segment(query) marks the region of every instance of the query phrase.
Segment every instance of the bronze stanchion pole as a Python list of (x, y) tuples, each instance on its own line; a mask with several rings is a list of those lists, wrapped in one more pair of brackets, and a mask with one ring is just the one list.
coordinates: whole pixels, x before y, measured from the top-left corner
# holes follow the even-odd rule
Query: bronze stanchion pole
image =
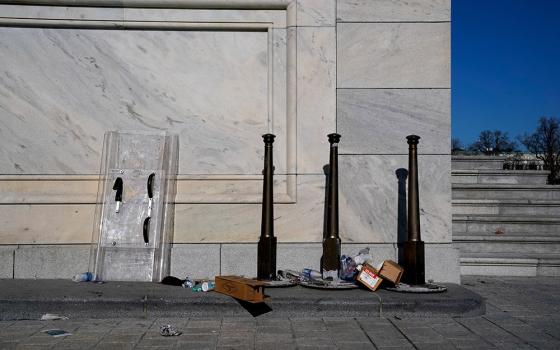
[(264, 167), (263, 173), (264, 177), (263, 182), (262, 221), (261, 226), (261, 235), (258, 243), (257, 274), (257, 278), (261, 280), (276, 280), (276, 262), (277, 240), (274, 236), (273, 195), (273, 174), (274, 170), (273, 163), (273, 144), (275, 135), (271, 134), (266, 134), (262, 136), (265, 144)]
[(408, 241), (404, 242), (404, 269), (403, 282), (413, 285), (421, 285), (425, 284), (425, 264), (424, 243), (421, 239), (420, 228), (419, 198), (418, 183), (417, 147), (420, 137), (416, 135), (410, 135), (406, 137), (409, 145), (408, 204)]
[(329, 164), (327, 208), (327, 227), (326, 234), (323, 240), (323, 252), (321, 270), (323, 279), (338, 279), (340, 265), (341, 243), (339, 236), (338, 187), (338, 144), (342, 135), (333, 133), (328, 135), (328, 139), (330, 144), (330, 157)]

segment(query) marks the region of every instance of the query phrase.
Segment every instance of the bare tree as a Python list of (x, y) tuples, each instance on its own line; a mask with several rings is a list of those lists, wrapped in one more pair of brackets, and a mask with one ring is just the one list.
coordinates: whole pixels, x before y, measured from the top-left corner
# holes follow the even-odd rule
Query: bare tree
[(469, 148), (472, 152), (476, 153), (491, 154), (498, 155), (496, 154), (514, 152), (517, 150), (517, 146), (515, 142), (510, 140), (508, 133), (497, 130), (492, 131), (490, 130), (483, 130), (479, 135), (477, 141), (472, 144)]
[(560, 124), (557, 118), (553, 117), (540, 117), (537, 128), (532, 134), (526, 134), (519, 137), (519, 140), (527, 147), (528, 151), (535, 154), (536, 158), (543, 161), (544, 168), (550, 170), (548, 181), (549, 184), (558, 183), (558, 175), (560, 167)]
[(451, 154), (457, 154), (465, 150), (459, 138), (452, 138), (451, 141)]

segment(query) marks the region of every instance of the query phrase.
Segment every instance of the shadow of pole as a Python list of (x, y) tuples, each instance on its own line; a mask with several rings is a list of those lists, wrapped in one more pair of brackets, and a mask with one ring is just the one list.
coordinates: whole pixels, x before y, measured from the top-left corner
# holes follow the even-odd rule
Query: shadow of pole
[(404, 168), (400, 168), (395, 171), (396, 176), (398, 180), (398, 199), (397, 222), (397, 237), (398, 259), (398, 263), (402, 265), (404, 262), (404, 242), (408, 240), (408, 233), (407, 228), (408, 224), (407, 219), (407, 196), (406, 187), (408, 175), (408, 170)]

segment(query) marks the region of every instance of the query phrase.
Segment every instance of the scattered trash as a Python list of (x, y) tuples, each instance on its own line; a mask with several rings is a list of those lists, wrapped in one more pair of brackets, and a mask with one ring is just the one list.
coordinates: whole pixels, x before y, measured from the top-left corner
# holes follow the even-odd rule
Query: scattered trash
[(175, 327), (169, 324), (165, 325), (162, 325), (160, 328), (160, 334), (163, 336), (178, 336), (182, 334), (182, 332), (177, 330)]
[(83, 272), (85, 273), (80, 273), (75, 275), (72, 279), (75, 282), (83, 282), (94, 281), (94, 277), (92, 273), (90, 272)]
[(391, 260), (385, 260), (379, 269), (379, 274), (383, 279), (391, 282), (396, 285), (399, 283), (403, 274), (404, 270), (400, 265), (395, 262)]
[(188, 277), (187, 276), (182, 285), (183, 288), (191, 288), (195, 285), (195, 281), (194, 281)]
[(206, 292), (214, 290), (215, 287), (215, 283), (211, 281), (206, 281), (202, 283), (201, 288), (203, 292)]
[(370, 265), (373, 265), (373, 258), (370, 253), (370, 248), (368, 247), (366, 248), (361, 249), (356, 257), (354, 257), (354, 262), (358, 265), (362, 265), (366, 263)]
[(354, 279), (357, 273), (357, 265), (353, 258), (342, 255), (341, 258), (341, 268), (339, 274), (340, 279), (347, 281), (354, 281)]
[(42, 332), (47, 334), (53, 337), (64, 337), (72, 335), (73, 334), (65, 331), (66, 330), (56, 329), (51, 329), (49, 330), (43, 330)]
[(376, 291), (379, 287), (383, 280), (379, 275), (378, 271), (369, 264), (366, 263), (362, 265), (358, 265), (358, 269), (359, 273), (358, 272), (357, 280), (371, 290)]
[(318, 280), (322, 279), (322, 275), (319, 271), (307, 268), (304, 268), (301, 273), (301, 277), (307, 279), (314, 280)]
[(70, 319), (68, 317), (55, 314), (45, 313), (47, 314), (42, 315), (41, 319), (39, 319), (43, 321), (48, 320), (66, 320)]
[(163, 278), (161, 282), (163, 284), (177, 286), (182, 286), (185, 281), (173, 276), (167, 276)]

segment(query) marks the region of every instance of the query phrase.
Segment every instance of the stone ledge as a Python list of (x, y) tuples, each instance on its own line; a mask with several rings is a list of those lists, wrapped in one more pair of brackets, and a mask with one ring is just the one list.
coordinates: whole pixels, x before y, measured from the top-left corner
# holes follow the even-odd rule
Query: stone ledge
[[(64, 315), (73, 319), (88, 318), (139, 317), (249, 316), (249, 312), (238, 302), (234, 299), (218, 293), (195, 293), (183, 288), (152, 283), (130, 282), (109, 282), (104, 284), (86, 283), (76, 283), (66, 280), (0, 280), (0, 320), (27, 319), (39, 319), (43, 313), (55, 313)], [(485, 306), (483, 299), (478, 295), (458, 285), (446, 284), (449, 290), (445, 293), (423, 295), (398, 293), (382, 290), (375, 293), (365, 290), (327, 291), (298, 287), (269, 289), (265, 292), (272, 297), (267, 304), (272, 310), (260, 317), (326, 317), (330, 316), (367, 317), (377, 317), (390, 315), (425, 316), (472, 316), (484, 314)]]

